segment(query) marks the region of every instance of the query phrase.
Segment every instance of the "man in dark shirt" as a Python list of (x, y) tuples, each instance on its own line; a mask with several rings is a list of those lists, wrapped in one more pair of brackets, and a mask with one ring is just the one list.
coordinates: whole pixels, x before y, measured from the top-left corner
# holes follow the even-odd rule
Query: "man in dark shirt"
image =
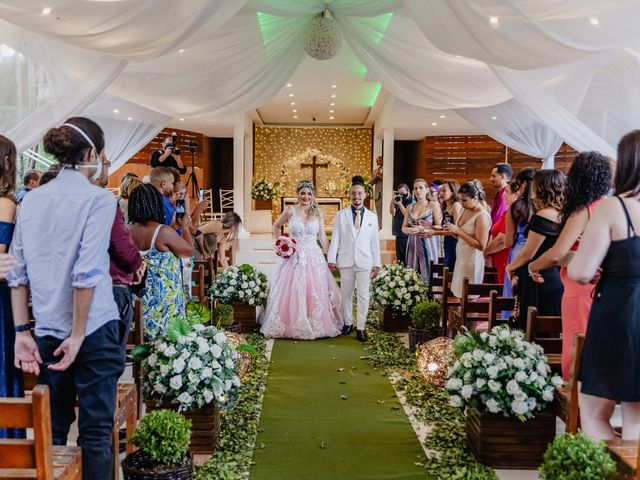
[(413, 203), (413, 197), (409, 194), (410, 190), (407, 184), (402, 183), (397, 186), (397, 191), (393, 194), (390, 207), (390, 214), (393, 215), (392, 226), (392, 233), (396, 239), (396, 257), (397, 261), (406, 264), (406, 249), (409, 236), (402, 231), (402, 227), (406, 211), (405, 207)]
[(150, 163), (152, 168), (158, 167), (158, 166), (175, 168), (180, 174), (185, 174), (187, 170), (181, 159), (179, 153), (174, 153), (173, 143), (171, 137), (166, 137), (163, 142), (163, 150), (156, 151), (152, 153)]

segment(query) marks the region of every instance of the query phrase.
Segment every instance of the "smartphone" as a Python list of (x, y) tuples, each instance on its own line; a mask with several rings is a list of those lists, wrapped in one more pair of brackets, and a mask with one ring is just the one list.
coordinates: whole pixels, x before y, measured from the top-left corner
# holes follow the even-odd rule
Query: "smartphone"
[(204, 193), (205, 189), (200, 189), (198, 195), (198, 202), (202, 202), (204, 199)]
[(184, 186), (181, 190), (180, 197), (182, 200), (186, 199), (187, 194), (187, 190)]
[(184, 217), (185, 213), (185, 200), (183, 199), (178, 199), (176, 202), (176, 220), (180, 220)]

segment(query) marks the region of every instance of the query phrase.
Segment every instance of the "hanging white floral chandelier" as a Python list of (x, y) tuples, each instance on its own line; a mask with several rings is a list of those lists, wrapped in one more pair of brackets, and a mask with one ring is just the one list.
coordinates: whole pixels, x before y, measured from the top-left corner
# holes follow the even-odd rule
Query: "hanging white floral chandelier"
[(342, 36), (339, 24), (330, 16), (329, 10), (325, 10), (321, 16), (314, 18), (304, 36), (304, 49), (307, 54), (313, 58), (320, 60), (325, 60), (333, 58), (339, 51), (342, 45)]

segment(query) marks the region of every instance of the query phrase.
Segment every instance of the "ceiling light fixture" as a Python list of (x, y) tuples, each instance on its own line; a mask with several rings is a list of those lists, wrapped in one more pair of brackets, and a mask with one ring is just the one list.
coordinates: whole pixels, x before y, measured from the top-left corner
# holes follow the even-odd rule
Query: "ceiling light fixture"
[(437, 123), (436, 122), (432, 122), (431, 126), (432, 125), (433, 126), (437, 126)]
[(42, 14), (45, 15), (49, 15), (51, 13), (52, 9), (50, 7), (46, 7), (42, 9)]
[(290, 97), (294, 97), (294, 94), (291, 93), (287, 95)]
[(492, 16), (491, 16), (489, 20), (492, 25), (496, 25), (500, 22), (499, 21), (498, 17)]
[(329, 113), (334, 113), (334, 110), (329, 110)]
[(337, 85), (333, 84), (332, 83), (331, 88), (335, 88), (333, 89), (337, 88)]
[(336, 94), (332, 94), (331, 97), (332, 98), (336, 98), (337, 95)]
[(292, 106), (297, 104), (294, 102), (290, 102), (290, 106), (291, 104)]
[(186, 49), (179, 49), (178, 53), (181, 54), (183, 54), (185, 50)]
[(291, 83), (287, 83), (286, 86), (287, 87), (289, 88), (293, 86), (292, 85)]
[(444, 115), (440, 115), (441, 120), (442, 119), (446, 118), (446, 116)]
[(293, 113), (297, 113), (297, 109), (293, 109), (292, 112)]
[(127, 117), (128, 122), (129, 121), (132, 121), (133, 120), (132, 117)]
[(184, 122), (185, 119), (183, 118), (179, 118), (179, 121)]
[(590, 19), (590, 21), (591, 25), (595, 26), (599, 25), (599, 19), (594, 17)]
[(332, 116), (330, 116), (329, 119), (332, 120), (335, 118)]
[(498, 118), (496, 116), (492, 116), (492, 120), (496, 120)]
[(294, 115), (293, 118), (296, 119), (299, 117), (296, 115)]
[(330, 106), (335, 106), (335, 102), (331, 102), (333, 103), (330, 103)]
[(113, 113), (118, 114), (121, 112), (116, 108), (117, 109), (113, 109)]

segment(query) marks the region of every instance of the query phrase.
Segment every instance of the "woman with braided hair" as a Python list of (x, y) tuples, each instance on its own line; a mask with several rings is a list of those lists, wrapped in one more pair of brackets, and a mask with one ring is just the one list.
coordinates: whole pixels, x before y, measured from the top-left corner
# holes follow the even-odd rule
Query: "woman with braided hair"
[[(295, 254), (281, 262), (271, 287), (261, 331), (266, 337), (277, 338), (312, 339), (337, 336), (341, 333), (344, 322), (342, 314), (339, 290), (322, 252), (328, 250), (328, 242), (324, 227), (324, 219), (315, 198), (315, 188), (312, 182), (303, 179), (297, 186), (298, 203), (284, 211), (273, 225), (274, 238), (278, 237), (283, 226), (288, 223), (289, 236), (297, 241)], [(322, 249), (318, 245), (319, 239)]]

